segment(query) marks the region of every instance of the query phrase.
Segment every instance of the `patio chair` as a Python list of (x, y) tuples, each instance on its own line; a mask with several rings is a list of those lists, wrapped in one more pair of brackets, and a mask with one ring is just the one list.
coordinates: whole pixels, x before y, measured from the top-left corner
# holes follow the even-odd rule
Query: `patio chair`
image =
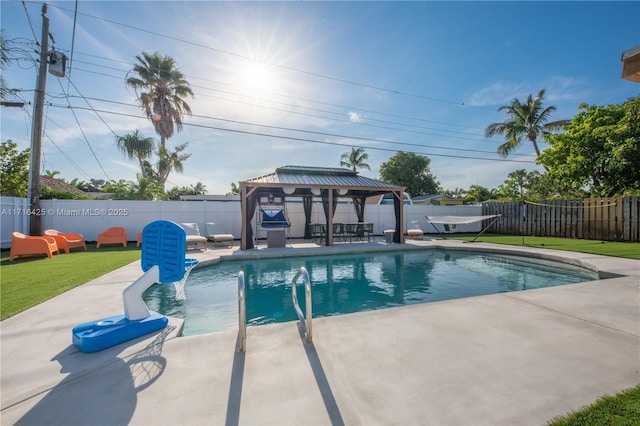
[(16, 256), (21, 258), (25, 255), (38, 255), (45, 254), (48, 258), (52, 258), (53, 253), (60, 253), (55, 239), (47, 236), (30, 236), (17, 232), (13, 232), (12, 236), (9, 261), (13, 261)]
[(88, 251), (86, 245), (83, 235), (79, 234), (65, 233), (60, 232), (54, 229), (48, 229), (44, 231), (44, 235), (52, 237), (55, 239), (61, 254), (63, 249), (67, 253), (69, 253), (71, 248), (75, 248), (80, 247), (84, 248), (84, 251)]
[(407, 230), (407, 234), (408, 238), (414, 239), (417, 240), (422, 240), (424, 237), (424, 233), (420, 227), (419, 226), (419, 221), (411, 221), (413, 228)]
[(207, 250), (207, 238), (200, 234), (199, 228), (197, 223), (180, 223), (179, 225), (185, 230), (186, 236), (186, 250), (189, 250), (190, 246), (193, 246), (193, 248), (197, 249), (199, 244), (204, 245), (204, 249)]
[(316, 241), (323, 242), (326, 237), (326, 229), (325, 224), (311, 224), (311, 235), (312, 241)]
[(214, 242), (214, 247), (216, 247), (220, 244), (225, 243), (225, 242), (229, 244), (229, 247), (232, 247), (233, 245), (234, 238), (232, 234), (221, 233), (218, 228), (216, 224), (212, 222), (208, 222), (206, 225), (207, 235), (207, 239)]
[(125, 228), (121, 227), (111, 227), (101, 233), (99, 233), (96, 248), (100, 248), (101, 245), (106, 244), (122, 244), (125, 248), (127, 244), (127, 237)]

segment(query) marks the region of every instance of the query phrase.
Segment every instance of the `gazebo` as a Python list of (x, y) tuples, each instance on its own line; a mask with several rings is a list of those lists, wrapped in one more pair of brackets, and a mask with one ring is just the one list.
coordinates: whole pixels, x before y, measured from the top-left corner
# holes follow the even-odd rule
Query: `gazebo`
[(321, 197), (327, 225), (326, 246), (333, 246), (333, 220), (338, 198), (352, 198), (359, 222), (364, 221), (364, 210), (366, 198), (377, 195), (390, 193), (394, 195), (394, 208), (396, 220), (394, 238), (394, 242), (399, 243), (404, 242), (403, 205), (402, 199), (405, 187), (361, 176), (356, 172), (348, 169), (301, 166), (283, 166), (268, 174), (252, 178), (239, 182), (241, 195), (242, 228), (241, 233), (241, 250), (254, 248), (252, 220), (256, 210), (258, 194), (262, 191), (281, 191), (287, 196), (302, 197), (305, 216), (305, 238), (311, 238), (310, 221), (314, 197)]

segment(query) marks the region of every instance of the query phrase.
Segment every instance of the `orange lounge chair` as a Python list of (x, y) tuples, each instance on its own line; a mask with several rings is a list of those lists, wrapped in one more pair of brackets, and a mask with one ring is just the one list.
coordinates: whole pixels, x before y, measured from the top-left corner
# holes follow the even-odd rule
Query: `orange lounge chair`
[(125, 248), (127, 244), (127, 239), (126, 232), (125, 228), (121, 227), (111, 227), (101, 233), (99, 233), (96, 248), (100, 248), (101, 244), (122, 244)]
[(87, 249), (86, 244), (83, 235), (79, 234), (63, 233), (53, 229), (48, 229), (44, 231), (44, 235), (52, 237), (56, 240), (57, 245), (61, 252), (61, 254), (63, 249), (66, 253), (69, 253), (71, 248), (83, 247), (85, 252)]
[(60, 253), (55, 239), (47, 236), (28, 236), (18, 232), (13, 232), (9, 260), (13, 261), (16, 256), (20, 258), (24, 255), (28, 254), (32, 254), (36, 255), (45, 254), (48, 258), (52, 258), (53, 253)]

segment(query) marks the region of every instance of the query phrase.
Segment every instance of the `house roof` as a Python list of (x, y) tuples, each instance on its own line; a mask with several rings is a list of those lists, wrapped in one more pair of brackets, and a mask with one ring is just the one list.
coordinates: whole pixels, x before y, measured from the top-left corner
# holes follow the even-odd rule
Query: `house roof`
[(636, 82), (640, 83), (640, 45), (623, 51), (621, 59), (623, 65), (622, 78), (627, 80)]
[(46, 186), (54, 190), (60, 191), (67, 192), (78, 195), (87, 195), (85, 192), (59, 179), (43, 175), (40, 175), (40, 186)]
[(291, 195), (304, 195), (314, 188), (323, 189), (335, 189), (342, 190), (340, 196), (369, 196), (404, 190), (404, 187), (391, 183), (381, 181), (358, 175), (358, 173), (348, 169), (304, 166), (293, 166), (289, 165), (277, 168), (274, 172), (240, 182), (241, 186), (279, 187), (290, 189), (286, 193), (291, 192)]
[(414, 201), (431, 200), (455, 200), (460, 201), (460, 199), (444, 194), (433, 194), (435, 195), (420, 196), (412, 197), (413, 202)]

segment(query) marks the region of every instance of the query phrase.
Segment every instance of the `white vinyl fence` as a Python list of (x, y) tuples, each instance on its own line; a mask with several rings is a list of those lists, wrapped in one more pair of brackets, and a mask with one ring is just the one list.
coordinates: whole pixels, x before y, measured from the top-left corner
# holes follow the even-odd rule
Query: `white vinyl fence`
[[(129, 241), (135, 241), (138, 233), (150, 222), (161, 219), (177, 222), (196, 222), (203, 235), (206, 231), (206, 222), (216, 222), (219, 232), (232, 233), (237, 240), (241, 237), (241, 216), (240, 201), (236, 198), (223, 201), (146, 201), (116, 200), (41, 200), (41, 230), (54, 229), (63, 232), (83, 234), (87, 241), (96, 241), (99, 233), (110, 227), (119, 226), (126, 228)], [(0, 197), (1, 207), (1, 248), (9, 248), (12, 232), (16, 231), (28, 234), (29, 221), (28, 200), (20, 198)], [(481, 206), (449, 206), (405, 205), (405, 227), (412, 227), (411, 221), (419, 221), (420, 228), (427, 233), (445, 232), (440, 224), (437, 230), (427, 222), (425, 216), (476, 216), (481, 214)], [(364, 221), (374, 223), (374, 233), (381, 236), (384, 230), (395, 228), (395, 218), (393, 205), (378, 205), (366, 204)], [(292, 199), (285, 204), (291, 225), (291, 238), (304, 238), (304, 212), (301, 200)], [(336, 211), (333, 222), (357, 222), (357, 217), (353, 205), (349, 202), (339, 202)], [(324, 213), (320, 199), (313, 204), (311, 223), (325, 223)], [(468, 225), (458, 225), (454, 232), (479, 232), (482, 228), (480, 222)], [(255, 237), (264, 239), (267, 235), (259, 231)]]

